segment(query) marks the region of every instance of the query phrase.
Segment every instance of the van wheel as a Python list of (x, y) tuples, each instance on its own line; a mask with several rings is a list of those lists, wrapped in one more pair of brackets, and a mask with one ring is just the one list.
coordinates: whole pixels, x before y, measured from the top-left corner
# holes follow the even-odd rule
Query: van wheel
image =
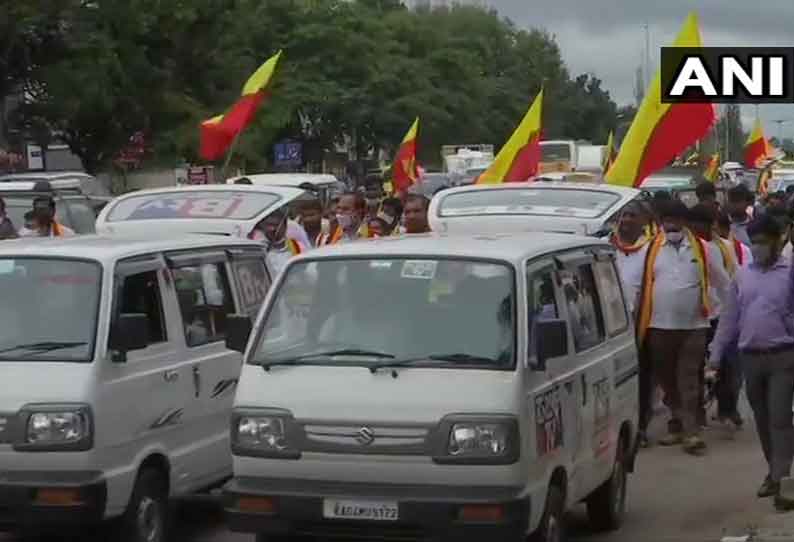
[(166, 484), (158, 470), (149, 468), (144, 470), (139, 473), (129, 504), (121, 522), (121, 539), (127, 542), (164, 542), (166, 538), (168, 507), (168, 496)]
[(592, 526), (599, 530), (617, 530), (622, 524), (625, 516), (627, 487), (627, 473), (625, 461), (626, 447), (625, 438), (621, 438), (618, 447), (611, 477), (606, 481), (588, 497), (587, 502), (588, 517)]
[(273, 536), (262, 534), (256, 534), (255, 538), (255, 542), (287, 542), (293, 539), (286, 535), (277, 535)]
[(543, 516), (537, 529), (529, 538), (529, 542), (565, 542), (567, 538), (566, 528), (564, 519), (565, 511), (565, 501), (563, 493), (559, 487), (553, 485), (549, 487)]

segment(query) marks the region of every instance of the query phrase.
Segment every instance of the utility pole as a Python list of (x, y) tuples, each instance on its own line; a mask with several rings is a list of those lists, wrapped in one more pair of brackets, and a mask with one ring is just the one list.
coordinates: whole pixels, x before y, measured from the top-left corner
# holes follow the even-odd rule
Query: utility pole
[(647, 21), (644, 23), (645, 37), (645, 88), (648, 89), (650, 85), (651, 79), (650, 71), (651, 67), (650, 52), (649, 25)]

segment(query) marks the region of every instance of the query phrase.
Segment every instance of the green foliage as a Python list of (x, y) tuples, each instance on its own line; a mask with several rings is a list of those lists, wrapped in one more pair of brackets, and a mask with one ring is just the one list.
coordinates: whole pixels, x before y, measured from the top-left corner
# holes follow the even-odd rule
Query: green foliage
[[(543, 30), (521, 30), (494, 12), (468, 6), (418, 12), (406, 10), (398, 0), (104, 0), (97, 2), (54, 0), (34, 2), (59, 7), (41, 11), (15, 0), (0, 0), (20, 11), (15, 28), (9, 28), (3, 47), (26, 47), (41, 51), (41, 41), (19, 40), (20, 28), (36, 28), (39, 35), (52, 36), (53, 20), (61, 33), (55, 34), (63, 45), (45, 61), (28, 62), (11, 76), (38, 89), (36, 103), (22, 111), (29, 130), (46, 125), (57, 131), (93, 171), (108, 165), (134, 131), (147, 132), (155, 158), (197, 160), (199, 122), (227, 110), (239, 96), (244, 80), (267, 58), (281, 48), (285, 52), (272, 87), (272, 95), (238, 143), (234, 161), (254, 170), (268, 167), (273, 142), (285, 137), (304, 141), (306, 159), (315, 162), (338, 145), (349, 144), (361, 158), (371, 151), (393, 152), (416, 115), (421, 117), (420, 158), (425, 164), (438, 164), (441, 144), (504, 143), (543, 84), (546, 90), (544, 129), (547, 138), (581, 138), (603, 143), (609, 130), (616, 128), (616, 107), (595, 76), (587, 74), (571, 79), (554, 38)], [(44, 21), (36, 13), (51, 13)]]

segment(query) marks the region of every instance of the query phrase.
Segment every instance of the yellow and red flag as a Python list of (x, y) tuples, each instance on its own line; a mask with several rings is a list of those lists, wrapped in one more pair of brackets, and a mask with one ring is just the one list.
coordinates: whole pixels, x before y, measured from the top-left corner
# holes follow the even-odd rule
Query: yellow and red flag
[(201, 141), (200, 156), (206, 160), (217, 160), (224, 155), (234, 140), (251, 122), (258, 108), (267, 98), (274, 71), (283, 52), (279, 51), (258, 68), (245, 83), (240, 97), (227, 113), (209, 119), (201, 123)]
[(614, 135), (612, 131), (610, 131), (608, 137), (604, 157), (604, 162), (602, 165), (604, 175), (609, 171), (617, 156), (617, 151), (615, 147), (614, 139)]
[(395, 156), (393, 167), (392, 187), (395, 192), (403, 192), (416, 183), (419, 177), (419, 172), (417, 160), (417, 142), (419, 126), (419, 118), (417, 117), (404, 138)]
[(749, 168), (755, 168), (759, 166), (761, 161), (770, 156), (770, 150), (768, 142), (764, 135), (761, 120), (757, 118), (753, 130), (747, 140), (744, 147), (744, 156), (745, 166)]
[(541, 155), (540, 142), (543, 95), (542, 88), (516, 130), (497, 155), (494, 161), (484, 173), (477, 179), (476, 184), (497, 184), (511, 182), (525, 182), (537, 174)]
[[(617, 159), (611, 169), (607, 172), (606, 181), (610, 184), (639, 187), (650, 174), (665, 167), (677, 156), (708, 133), (717, 119), (713, 103), (661, 103), (661, 73), (657, 72), (622, 143)], [(691, 13), (687, 18), (673, 46), (677, 47), (700, 48), (702, 44), (696, 13)]]
[(704, 172), (704, 178), (713, 183), (717, 180), (719, 176), (720, 162), (720, 153), (714, 153), (710, 158), (708, 163)]

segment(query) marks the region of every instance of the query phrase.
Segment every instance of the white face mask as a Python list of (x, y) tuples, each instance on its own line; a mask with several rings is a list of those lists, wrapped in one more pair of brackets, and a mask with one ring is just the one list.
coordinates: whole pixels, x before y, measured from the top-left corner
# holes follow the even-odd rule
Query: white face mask
[(343, 230), (348, 230), (353, 228), (355, 224), (354, 218), (352, 215), (342, 214), (337, 214), (336, 218), (339, 225)]
[(668, 241), (673, 244), (679, 244), (683, 239), (684, 235), (682, 231), (666, 231), (665, 236)]

